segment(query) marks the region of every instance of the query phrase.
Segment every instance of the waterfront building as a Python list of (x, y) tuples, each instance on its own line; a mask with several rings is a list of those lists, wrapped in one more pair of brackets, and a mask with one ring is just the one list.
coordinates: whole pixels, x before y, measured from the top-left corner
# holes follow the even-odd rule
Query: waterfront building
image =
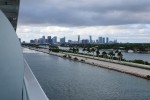
[(38, 41), (37, 39), (36, 39), (34, 39), (34, 43), (36, 43), (37, 45)]
[(46, 43), (45, 36), (42, 36), (42, 44)]
[(78, 35), (78, 43), (80, 43), (80, 35)]
[(78, 41), (71, 41), (71, 44), (78, 44)]
[(22, 44), (25, 44), (27, 42), (23, 41)]
[(99, 43), (98, 39), (97, 41), (96, 39), (96, 43)]
[(65, 42), (65, 37), (61, 38), (60, 39), (60, 44), (64, 44)]
[(51, 36), (48, 36), (47, 39), (48, 44), (52, 44), (52, 41)]
[(68, 43), (71, 44), (72, 42), (72, 40), (68, 40)]
[(98, 39), (98, 43), (101, 44), (102, 44), (103, 40), (102, 39), (104, 38), (100, 37)]
[(105, 37), (103, 37), (102, 40), (102, 44), (105, 44)]
[(52, 39), (52, 44), (56, 44), (57, 42), (57, 36), (54, 36)]
[(83, 39), (82, 42), (82, 44), (88, 44), (89, 42), (89, 40), (87, 39)]
[(93, 41), (92, 40), (92, 36), (91, 35), (89, 36), (90, 40), (89, 42), (92, 43)]
[(33, 44), (34, 42), (34, 40), (30, 40), (30, 43)]
[(39, 44), (42, 44), (43, 43), (43, 39), (41, 38), (39, 38), (38, 41)]
[(106, 38), (106, 42), (108, 45), (109, 41), (109, 38), (107, 36)]
[(113, 41), (115, 42), (113, 43), (117, 43), (117, 39)]
[(45, 39), (45, 43), (49, 44), (48, 43), (48, 39)]

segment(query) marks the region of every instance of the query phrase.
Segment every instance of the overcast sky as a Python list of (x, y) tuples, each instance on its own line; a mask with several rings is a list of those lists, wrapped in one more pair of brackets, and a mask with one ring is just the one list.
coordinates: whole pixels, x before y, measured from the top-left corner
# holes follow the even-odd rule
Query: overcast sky
[(116, 39), (120, 42), (141, 42), (141, 43), (145, 42), (150, 43), (150, 8), (149, 3), (150, 5), (150, 0), (21, 0), (20, 6), (20, 10), (18, 24), (17, 33), (20, 38), (22, 38), (22, 40), (29, 41), (30, 39), (39, 38), (44, 35), (47, 36), (57, 36), (58, 38), (63, 37), (65, 36), (68, 41), (68, 39), (77, 40), (77, 35), (81, 35), (81, 39), (89, 38), (89, 35), (92, 35), (93, 39), (97, 39), (99, 36), (108, 37), (112, 40)]

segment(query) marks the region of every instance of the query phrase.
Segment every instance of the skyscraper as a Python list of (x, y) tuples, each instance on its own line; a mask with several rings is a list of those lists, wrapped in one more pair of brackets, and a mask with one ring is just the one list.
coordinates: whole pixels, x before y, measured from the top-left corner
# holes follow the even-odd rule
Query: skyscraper
[(90, 34), (89, 39), (90, 37), (90, 43), (94, 42), (92, 40), (92, 36)]
[(88, 44), (89, 42), (89, 40), (87, 39), (83, 39), (82, 42), (82, 44)]
[(60, 39), (60, 44), (64, 44), (65, 42), (65, 37), (61, 38)]
[(47, 39), (48, 39), (48, 43), (51, 44), (52, 44), (52, 41), (51, 36), (48, 36)]
[(57, 42), (57, 36), (54, 36), (52, 39), (52, 44), (56, 44)]
[(105, 44), (105, 37), (102, 38), (102, 43)]
[(103, 42), (103, 38), (101, 37), (99, 37), (98, 41), (101, 45)]
[(78, 43), (80, 43), (80, 35), (78, 35)]
[(109, 39), (110, 38), (106, 37), (106, 43), (109, 43)]
[(45, 36), (42, 37), (42, 42), (43, 44), (46, 43)]

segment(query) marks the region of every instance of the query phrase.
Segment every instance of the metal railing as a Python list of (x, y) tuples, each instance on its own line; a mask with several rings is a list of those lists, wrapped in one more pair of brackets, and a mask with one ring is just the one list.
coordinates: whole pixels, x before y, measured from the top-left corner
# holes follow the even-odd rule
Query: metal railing
[(25, 62), (24, 66), (25, 65), (24, 79), (23, 94), (23, 100), (49, 100), (45, 93), (44, 92), (36, 78), (30, 68), (25, 59), (24, 64)]

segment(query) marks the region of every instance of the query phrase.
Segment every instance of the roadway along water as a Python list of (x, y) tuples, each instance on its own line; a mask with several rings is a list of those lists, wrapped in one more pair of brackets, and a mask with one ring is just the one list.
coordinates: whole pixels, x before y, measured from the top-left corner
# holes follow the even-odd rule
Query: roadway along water
[(24, 49), (24, 56), (27, 61), (33, 72), (37, 78), (43, 89), (49, 98), (51, 100), (150, 100), (150, 81), (140, 78), (126, 74), (98, 67), (93, 66), (86, 64), (65, 59), (59, 57), (46, 54), (26, 49)]
[[(150, 64), (150, 54), (134, 53), (132, 53), (122, 52), (123, 56), (124, 59), (129, 60), (141, 60), (148, 61)], [(59, 47), (60, 49), (69, 50), (69, 47)], [(79, 52), (81, 53), (85, 53), (82, 51), (82, 48), (79, 48)], [(103, 51), (100, 51), (101, 54)], [(93, 54), (92, 52), (91, 54)], [(96, 53), (95, 54), (96, 56)]]

